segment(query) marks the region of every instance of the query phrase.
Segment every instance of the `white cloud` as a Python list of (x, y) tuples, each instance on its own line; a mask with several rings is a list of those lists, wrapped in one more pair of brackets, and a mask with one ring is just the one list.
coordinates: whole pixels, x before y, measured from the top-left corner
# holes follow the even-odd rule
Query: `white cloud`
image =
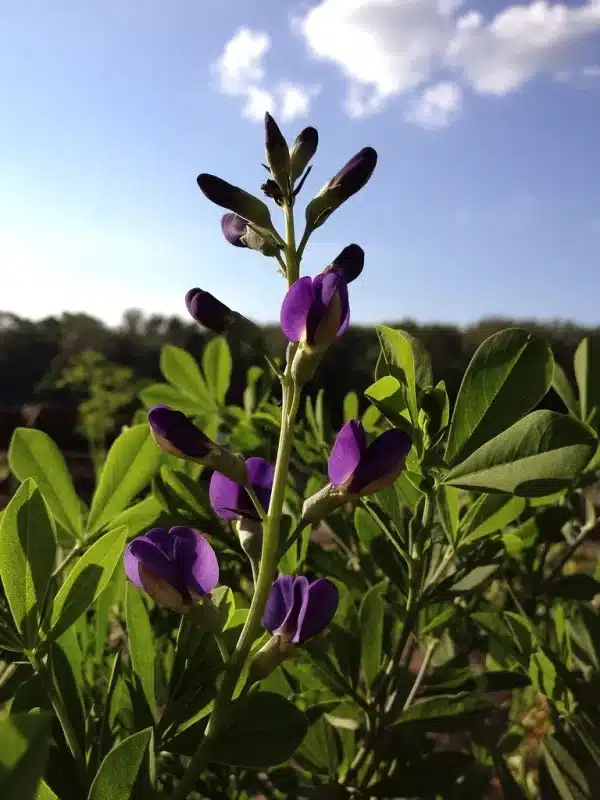
[(518, 89), (535, 76), (567, 69), (571, 64), (577, 44), (600, 32), (600, 0), (584, 0), (578, 6), (539, 0), (526, 4), (510, 6), (488, 19), (459, 0), (322, 0), (302, 17), (294, 19), (293, 26), (303, 37), (311, 57), (336, 64), (349, 83), (344, 106), (350, 115), (356, 117), (380, 111), (392, 97), (421, 90), (417, 107), (433, 98), (433, 105), (440, 105), (439, 85), (460, 83), (480, 94), (502, 96)]
[(221, 90), (232, 95), (245, 95), (249, 89), (262, 81), (265, 74), (263, 60), (271, 45), (271, 40), (267, 33), (246, 28), (240, 28), (232, 38), (227, 42), (221, 55), (214, 66), (214, 70), (218, 75)]
[(273, 89), (265, 87), (266, 72), (264, 62), (266, 56), (271, 46), (271, 39), (266, 32), (241, 27), (226, 44), (221, 55), (212, 67), (212, 71), (217, 77), (219, 90), (228, 95), (242, 97), (246, 100), (242, 108), (242, 116), (253, 121), (261, 121), (266, 111), (280, 117), (284, 122), (308, 115), (312, 98), (318, 93), (320, 87), (307, 87), (300, 84), (283, 81)]
[(429, 129), (437, 129), (447, 126), (456, 119), (460, 112), (462, 105), (462, 90), (457, 84), (448, 81), (444, 81), (426, 88), (407, 115), (407, 119)]

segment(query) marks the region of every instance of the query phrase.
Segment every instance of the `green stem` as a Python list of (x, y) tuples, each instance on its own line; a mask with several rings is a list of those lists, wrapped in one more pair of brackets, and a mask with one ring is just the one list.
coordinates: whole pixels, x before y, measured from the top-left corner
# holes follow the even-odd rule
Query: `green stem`
[(257, 582), (246, 621), (219, 689), (205, 734), (171, 800), (184, 800), (193, 789), (198, 778), (210, 758), (210, 749), (226, 718), (226, 714), (244, 666), (259, 632), (261, 620), (278, 564), (278, 543), (280, 523), (286, 488), (289, 463), (293, 442), (293, 432), (300, 394), (288, 384), (284, 389), (282, 422), (271, 498), (264, 526), (261, 560)]
[(260, 501), (252, 485), (246, 486), (246, 490), (251, 499), (254, 506), (261, 520), (261, 521), (265, 522), (266, 514)]
[(287, 264), (286, 274), (289, 287), (298, 279), (301, 254), (296, 251), (295, 238), (295, 231), (293, 207), (290, 202), (284, 205), (284, 211), (286, 238), (287, 243), (285, 248), (286, 266)]
[(35, 672), (40, 676), (52, 705), (61, 725), (66, 741), (75, 761), (76, 768), (83, 787), (87, 788), (87, 777), (86, 762), (83, 750), (81, 748), (75, 731), (71, 724), (67, 710), (60, 695), (55, 686), (53, 678), (46, 666), (35, 653), (30, 653), (29, 658)]

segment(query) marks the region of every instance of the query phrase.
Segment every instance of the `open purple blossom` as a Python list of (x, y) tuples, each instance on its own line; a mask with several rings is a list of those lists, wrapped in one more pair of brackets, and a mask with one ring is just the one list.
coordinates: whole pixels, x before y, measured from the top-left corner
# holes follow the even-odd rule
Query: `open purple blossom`
[(219, 576), (219, 568), (215, 552), (205, 537), (195, 530), (188, 527), (176, 526), (169, 530), (162, 528), (154, 528), (132, 540), (126, 549), (124, 557), (124, 567), (129, 580), (152, 596), (159, 604), (179, 610), (191, 604), (195, 597), (207, 595), (216, 586)]
[(408, 433), (398, 429), (391, 429), (383, 432), (368, 446), (363, 425), (358, 420), (351, 420), (343, 426), (335, 440), (328, 462), (328, 471), (330, 482), (334, 487), (343, 489), (347, 495), (361, 496), (373, 493), (393, 483), (404, 469), (406, 458), (413, 443)]
[(327, 346), (344, 333), (349, 327), (350, 313), (347, 284), (342, 271), (337, 268), (312, 278), (306, 276), (299, 279), (292, 284), (285, 297), (281, 308), (280, 321), (283, 332), (290, 342), (305, 342), (309, 347)]
[[(223, 519), (232, 521), (242, 519), (259, 520), (259, 516), (248, 493), (243, 486), (219, 472), (214, 472), (211, 478), (209, 488), (209, 497), (211, 505), (216, 514)], [(267, 510), (269, 505), (274, 476), (274, 468), (270, 463), (259, 457), (252, 457), (247, 459), (245, 463), (249, 482), (253, 488), (263, 509)]]
[(188, 458), (202, 460), (210, 454), (215, 445), (183, 412), (171, 408), (161, 403), (150, 408), (147, 415), (152, 434), (157, 443), (164, 451), (181, 458)]
[(339, 592), (334, 583), (326, 578), (314, 580), (311, 584), (305, 576), (280, 575), (272, 585), (262, 620), (264, 626), (270, 633), (280, 636), (291, 644), (302, 644), (323, 631), (331, 622), (336, 612), (339, 600)]

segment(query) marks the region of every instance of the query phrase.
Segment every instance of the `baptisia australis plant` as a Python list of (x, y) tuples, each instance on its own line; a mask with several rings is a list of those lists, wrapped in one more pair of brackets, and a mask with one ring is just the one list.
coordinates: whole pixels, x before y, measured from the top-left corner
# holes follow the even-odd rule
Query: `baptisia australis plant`
[[(294, 209), (296, 198), (310, 170), (309, 163), (317, 150), (318, 134), (313, 128), (304, 129), (290, 149), (273, 117), (265, 115), (266, 161), (270, 177), (262, 189), (284, 212), (285, 236), (276, 231), (267, 204), (215, 175), (199, 175), (198, 186), (210, 201), (228, 210), (220, 222), (226, 240), (236, 247), (256, 250), (275, 258), (289, 286), (281, 306), (281, 328), (290, 343), (284, 370), (279, 376), (282, 389), (281, 428), (275, 465), (255, 456), (244, 461), (211, 441), (182, 412), (160, 405), (149, 410), (148, 419), (157, 444), (169, 453), (214, 468), (209, 487), (210, 503), (218, 516), (236, 524), (244, 549), (252, 562), (255, 585), (248, 616), (227, 665), (204, 736), (173, 798), (185, 798), (211, 755), (211, 749), (227, 719), (226, 711), (247, 662), (252, 661), (250, 682), (266, 674), (297, 647), (323, 631), (333, 619), (338, 603), (338, 589), (326, 576), (310, 582), (305, 576), (276, 575), (281, 546), (280, 531), (301, 390), (314, 372), (324, 352), (349, 328), (350, 316), (348, 285), (361, 275), (365, 254), (357, 244), (348, 245), (317, 277), (300, 276), (301, 259), (310, 235), (341, 205), (367, 183), (376, 166), (377, 154), (371, 147), (362, 149), (327, 183), (306, 209), (304, 235), (296, 244)], [(200, 533), (176, 527), (169, 532), (153, 530), (133, 541), (126, 554), (127, 576), (161, 601), (180, 610), (215, 586), (218, 574), (213, 551)], [(342, 430), (330, 459), (331, 484), (340, 497), (364, 495), (390, 483), (401, 471), (411, 440), (402, 431), (389, 431), (368, 447), (361, 427)], [(236, 337), (255, 349), (261, 346), (260, 331), (251, 323), (204, 289), (194, 288), (184, 298), (191, 316), (207, 329)], [(252, 649), (263, 628), (272, 634), (272, 641), (252, 656)]]

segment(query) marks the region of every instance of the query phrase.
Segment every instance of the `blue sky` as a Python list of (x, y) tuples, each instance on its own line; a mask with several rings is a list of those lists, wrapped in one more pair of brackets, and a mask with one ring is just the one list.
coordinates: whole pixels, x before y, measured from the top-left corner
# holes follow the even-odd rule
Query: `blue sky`
[(269, 107), (290, 140), (308, 123), (317, 127), (322, 141), (298, 209), (362, 146), (373, 145), (379, 151), (379, 165), (367, 188), (341, 208), (313, 237), (304, 263), (308, 273), (318, 272), (350, 241), (366, 249), (365, 272), (351, 288), (352, 319), (361, 323), (407, 318), (465, 324), (490, 315), (567, 319), (600, 325), (600, 0), (561, 4), (461, 3), (450, 0), (333, 0), (282, 3), (277, 0), (115, 0), (85, 3), (75, 0), (3, 0), (0, 35), (0, 272), (3, 276), (0, 308), (33, 318), (80, 309), (116, 324), (126, 308), (184, 316), (183, 295), (194, 284), (213, 292), (233, 308), (260, 321), (276, 320), (285, 286), (269, 259), (227, 245), (220, 232), (221, 211), (202, 196), (195, 182), (198, 172), (212, 172), (257, 194), (264, 179), (262, 113)]

